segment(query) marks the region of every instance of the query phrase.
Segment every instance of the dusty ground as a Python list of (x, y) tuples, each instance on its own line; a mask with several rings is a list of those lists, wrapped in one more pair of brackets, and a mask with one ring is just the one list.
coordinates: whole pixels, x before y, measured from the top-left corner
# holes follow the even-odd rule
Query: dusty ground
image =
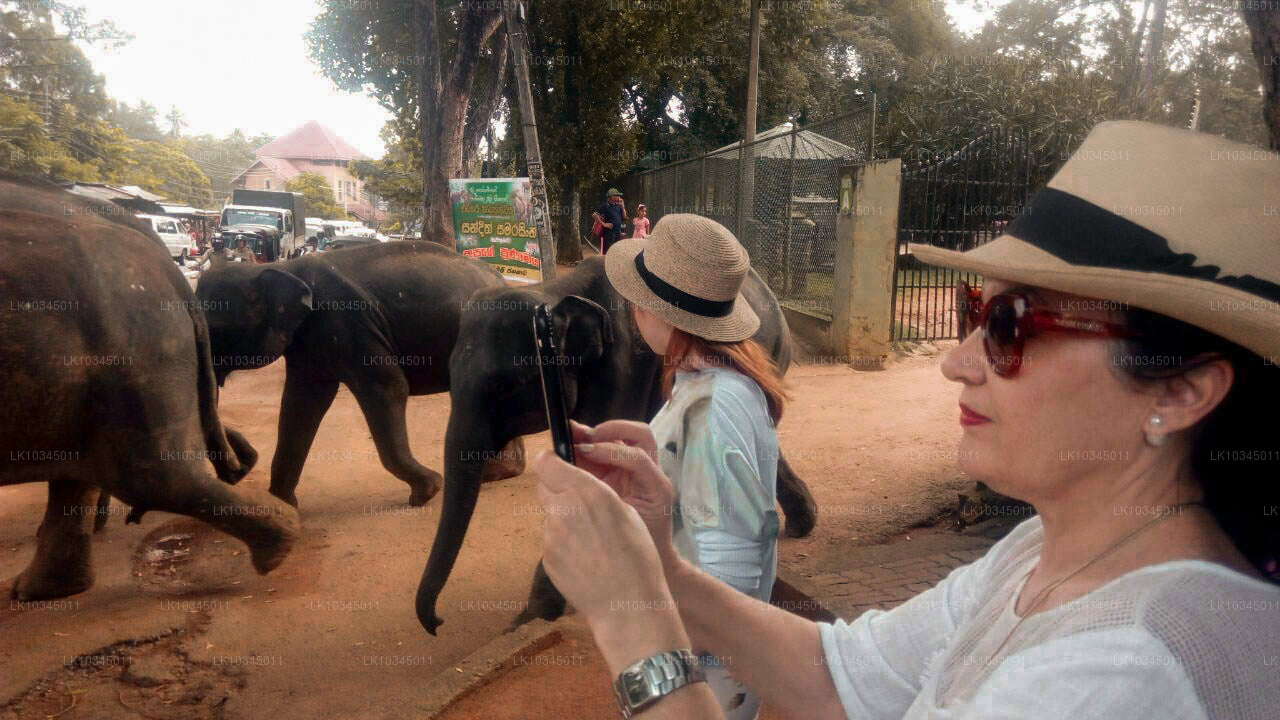
[[(298, 490), (305, 538), (281, 568), (267, 577), (254, 574), (240, 545), (184, 519), (150, 512), (140, 525), (124, 526), (122, 510), (95, 541), (96, 586), (82, 595), (38, 606), (0, 604), (0, 718), (98, 718), (405, 717), (423, 703), (415, 689), (500, 632), (520, 610), (540, 549), (540, 524), (531, 474), (483, 487), (472, 528), (439, 606), (446, 623), (434, 639), (420, 629), (411, 599), (434, 534), (440, 498), (421, 509), (404, 505), (409, 489), (380, 468), (369, 434), (352, 396), (343, 389), (325, 420)], [(794, 397), (780, 428), (782, 449), (809, 484), (823, 513), (812, 537), (782, 542), (780, 561), (802, 571), (824, 571), (825, 551), (844, 543), (870, 543), (901, 535), (955, 505), (956, 491), (968, 485), (954, 469), (957, 389), (940, 376), (935, 356), (903, 358), (882, 372), (860, 372), (841, 364), (800, 364), (788, 374)], [(252, 441), (263, 457), (245, 484), (267, 486), (284, 367), (232, 375), (222, 398), (223, 417)], [(0, 487), (0, 577), (11, 578), (25, 566), (34, 550), (34, 532), (46, 498), (43, 486)], [(411, 399), (408, 418), (415, 454), (431, 467), (441, 468), (448, 395)], [(572, 635), (578, 645), (547, 652), (599, 658)], [(544, 434), (526, 440), (531, 454), (549, 446)], [(571, 692), (536, 682), (549, 700)], [(554, 715), (587, 717), (572, 701)], [(553, 673), (566, 686), (580, 681), (576, 673)]]

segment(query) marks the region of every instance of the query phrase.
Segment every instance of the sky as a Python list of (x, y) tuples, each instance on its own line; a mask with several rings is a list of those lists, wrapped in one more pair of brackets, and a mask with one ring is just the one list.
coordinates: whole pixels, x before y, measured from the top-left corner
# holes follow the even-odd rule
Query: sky
[[(381, 156), (385, 150), (378, 134), (391, 115), (365, 94), (340, 92), (312, 65), (302, 38), (319, 9), (318, 0), (219, 0), (214, 4), (166, 0), (79, 0), (93, 19), (112, 19), (120, 28), (134, 35), (134, 40), (115, 50), (79, 43), (97, 71), (105, 76), (109, 96), (133, 104), (145, 99), (159, 110), (161, 128), (167, 127), (162, 117), (176, 104), (188, 123), (183, 133), (224, 135), (239, 127), (249, 135), (267, 133), (277, 137), (310, 120), (317, 120), (372, 158)], [(948, 11), (958, 29), (965, 33), (979, 29), (983, 18), (962, 1), (947, 0)]]

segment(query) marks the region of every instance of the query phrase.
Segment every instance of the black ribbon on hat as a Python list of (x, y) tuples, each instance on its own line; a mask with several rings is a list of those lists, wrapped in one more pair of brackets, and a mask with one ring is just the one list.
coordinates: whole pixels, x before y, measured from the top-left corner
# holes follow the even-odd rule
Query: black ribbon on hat
[(1280, 301), (1280, 285), (1252, 275), (1234, 276), (1222, 275), (1219, 266), (1207, 263), (1193, 252), (1176, 252), (1166, 238), (1113, 211), (1065, 191), (1046, 187), (1035, 193), (1019, 215), (1010, 223), (1006, 232), (1073, 265), (1155, 273), (1208, 281), (1240, 290), (1275, 301)]
[(659, 298), (681, 310), (702, 316), (717, 318), (727, 316), (733, 311), (734, 299), (722, 301), (710, 300), (690, 294), (666, 282), (648, 270), (644, 263), (643, 250), (635, 256), (635, 265), (640, 277), (647, 287)]

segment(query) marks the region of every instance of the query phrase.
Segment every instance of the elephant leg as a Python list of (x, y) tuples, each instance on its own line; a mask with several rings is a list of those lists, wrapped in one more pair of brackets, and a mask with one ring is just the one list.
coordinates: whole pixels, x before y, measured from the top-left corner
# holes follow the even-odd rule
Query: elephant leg
[(518, 436), (510, 441), (499, 454), (497, 458), (486, 461), (481, 478), (481, 482), (491, 482), (518, 476), (524, 472), (526, 460), (525, 450), (522, 438)]
[(367, 421), (381, 461), (386, 470), (409, 485), (411, 490), (409, 505), (423, 506), (443, 488), (443, 476), (423, 466), (412, 456), (409, 444), (405, 414), (409, 386), (403, 376), (398, 374), (377, 385), (361, 385), (352, 389)]
[(241, 433), (224, 425), (224, 430), (229, 444), (237, 458), (241, 468), (241, 477), (248, 474), (256, 464), (259, 458), (259, 454)]
[(130, 478), (125, 478), (113, 488), (112, 494), (135, 508), (143, 504), (150, 510), (169, 512), (195, 518), (242, 541), (248, 546), (252, 563), (259, 573), (264, 574), (275, 568), (282, 562), (299, 536), (300, 524), (297, 510), (260, 488), (231, 486), (214, 477), (202, 462), (166, 463), (167, 467), (135, 467), (135, 473), (148, 477), (145, 484), (130, 482)]
[[(271, 468), (270, 493), (296, 507), (298, 503), (295, 492), (302, 470), (318, 429), (338, 390), (338, 381), (312, 381), (302, 379), (300, 373), (287, 371), (278, 424), (278, 441)], [(228, 432), (228, 439), (239, 456), (241, 442), (247, 443), (239, 433)]]
[(817, 518), (817, 505), (804, 481), (797, 476), (783, 456), (779, 455), (777, 470), (777, 498), (786, 519), (785, 533), (789, 537), (804, 537), (811, 533)]
[(61, 477), (48, 483), (48, 501), (44, 517), (37, 532), (37, 546), (35, 554), (29, 565), (16, 579), (11, 589), (11, 597), (20, 600), (29, 600), (62, 597), (85, 591), (92, 586), (94, 578), (91, 563), (91, 538), (92, 516), (97, 505), (95, 495), (99, 490), (96, 486), (76, 479)]
[(539, 618), (552, 621), (564, 615), (566, 600), (554, 585), (545, 570), (541, 559), (536, 568), (528, 600), (526, 606), (513, 622), (508, 631), (512, 630), (526, 623)]
[(100, 490), (98, 496), (96, 510), (93, 525), (93, 531), (95, 534), (101, 532), (106, 526), (110, 511), (110, 507), (111, 495), (105, 490)]

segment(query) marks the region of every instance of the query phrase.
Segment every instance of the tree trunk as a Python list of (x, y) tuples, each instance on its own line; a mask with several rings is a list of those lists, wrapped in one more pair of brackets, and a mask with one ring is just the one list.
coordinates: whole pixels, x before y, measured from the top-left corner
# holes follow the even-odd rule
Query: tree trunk
[(1152, 0), (1145, 0), (1142, 15), (1136, 30), (1130, 58), (1130, 62), (1125, 75), (1124, 99), (1131, 109), (1136, 109), (1136, 97), (1141, 65), (1140, 64), (1141, 52), (1150, 8)]
[[(416, 0), (415, 9), (416, 47), (420, 59), (418, 80), (420, 97), (419, 117), (423, 158), (423, 238), (454, 248), (454, 238), (448, 188), (449, 179), (459, 177), (463, 171), (463, 150), (469, 101), (481, 50), (500, 24), (501, 16), (497, 9), (467, 10), (459, 22), (457, 46), (447, 81), (443, 81), (441, 76), (435, 0)], [(494, 54), (505, 56), (505, 39), (500, 48), (495, 45)]]
[(1148, 116), (1154, 99), (1156, 67), (1161, 60), (1161, 55), (1164, 27), (1168, 0), (1155, 0), (1155, 10), (1152, 20), (1151, 30), (1144, 56), (1141, 81), (1139, 88), (1139, 116), (1144, 118)]
[[(560, 189), (556, 228), (556, 262), (567, 263), (579, 262), (582, 258), (581, 241), (582, 237), (579, 178), (571, 166), (563, 169), (557, 180)], [(579, 63), (569, 62), (564, 67), (564, 122), (571, 127), (580, 127), (580, 94)], [(579, 16), (576, 7), (570, 4), (569, 24), (565, 48), (566, 55), (571, 58), (581, 57)]]
[(1267, 10), (1264, 3), (1244, 3), (1242, 13), (1251, 33), (1251, 48), (1258, 66), (1263, 90), (1263, 117), (1269, 133), (1270, 149), (1280, 151), (1280, 10), (1273, 2)]
[(452, 232), (445, 236), (437, 234), (435, 220), (433, 216), (433, 205), (438, 200), (437, 187), (434, 181), (439, 167), (438, 148), (441, 91), (440, 84), (439, 57), (435, 0), (416, 0), (414, 21), (415, 29), (415, 43), (418, 61), (419, 125), (423, 178), (422, 210), (423, 218), (421, 238), (452, 246)]

